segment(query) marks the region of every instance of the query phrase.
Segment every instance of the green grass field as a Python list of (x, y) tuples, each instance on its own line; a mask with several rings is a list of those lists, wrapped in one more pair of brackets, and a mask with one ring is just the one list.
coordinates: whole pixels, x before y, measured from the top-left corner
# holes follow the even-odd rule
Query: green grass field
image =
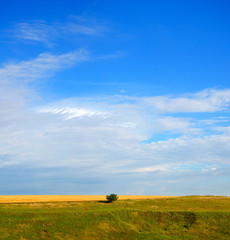
[(23, 240), (42, 239), (61, 239), (65, 240), (76, 239), (164, 239), (200, 239), (206, 239), (210, 240), (223, 239), (230, 239), (230, 198), (226, 197), (218, 197), (208, 196), (204, 197), (198, 196), (191, 196), (189, 197), (170, 198), (151, 200), (126, 200), (109, 203), (92, 201), (88, 202), (29, 203), (11, 204), (0, 204), (0, 239), (19, 239)]

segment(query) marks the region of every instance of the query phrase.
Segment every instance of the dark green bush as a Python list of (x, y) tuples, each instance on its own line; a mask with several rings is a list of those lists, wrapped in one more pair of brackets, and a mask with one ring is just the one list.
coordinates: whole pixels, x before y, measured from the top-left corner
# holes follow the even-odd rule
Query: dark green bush
[(109, 194), (111, 195), (106, 195), (106, 198), (108, 202), (111, 202), (119, 200), (118, 199), (118, 198), (117, 194)]

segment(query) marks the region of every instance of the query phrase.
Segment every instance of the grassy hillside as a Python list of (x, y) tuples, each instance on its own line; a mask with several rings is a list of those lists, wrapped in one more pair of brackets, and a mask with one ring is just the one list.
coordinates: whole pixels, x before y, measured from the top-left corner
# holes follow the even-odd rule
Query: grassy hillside
[(230, 239), (230, 198), (206, 196), (207, 197), (194, 196), (190, 197), (170, 198), (151, 200), (125, 200), (112, 203), (98, 202), (81, 202), (37, 203), (3, 204), (0, 205), (0, 239), (26, 239), (30, 240), (35, 239), (96, 239), (184, 239)]

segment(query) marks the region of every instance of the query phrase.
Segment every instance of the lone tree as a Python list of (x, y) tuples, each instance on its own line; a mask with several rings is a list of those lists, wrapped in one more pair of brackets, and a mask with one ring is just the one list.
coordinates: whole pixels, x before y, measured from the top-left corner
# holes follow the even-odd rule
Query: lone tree
[(118, 199), (118, 198), (117, 194), (109, 194), (111, 195), (106, 195), (106, 198), (108, 202), (111, 202), (119, 200)]

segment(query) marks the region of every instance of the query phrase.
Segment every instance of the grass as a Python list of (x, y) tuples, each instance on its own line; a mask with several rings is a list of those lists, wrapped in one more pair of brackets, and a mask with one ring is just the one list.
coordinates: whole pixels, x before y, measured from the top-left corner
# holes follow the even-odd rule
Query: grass
[(200, 196), (186, 197), (138, 200), (122, 200), (110, 203), (96, 201), (82, 202), (61, 202), (0, 204), (0, 239), (18, 239), (22, 240), (45, 239), (61, 239), (65, 240), (78, 239), (144, 239), (187, 239), (206, 239), (210, 240), (215, 239), (230, 239), (230, 198), (226, 197)]

